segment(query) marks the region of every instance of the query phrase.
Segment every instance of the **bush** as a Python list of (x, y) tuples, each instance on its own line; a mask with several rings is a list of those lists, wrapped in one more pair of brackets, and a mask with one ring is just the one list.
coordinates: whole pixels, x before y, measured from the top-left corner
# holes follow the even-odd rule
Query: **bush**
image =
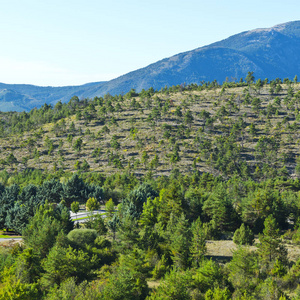
[(70, 241), (78, 247), (82, 247), (86, 244), (93, 244), (95, 240), (97, 237), (97, 231), (93, 229), (75, 229), (71, 231), (70, 231), (68, 235), (67, 236)]
[(234, 234), (233, 239), (234, 243), (238, 245), (252, 245), (254, 241), (254, 235), (252, 231), (249, 227), (242, 224), (241, 227), (236, 230)]
[(102, 236), (98, 236), (95, 240), (94, 242), (96, 246), (102, 249), (105, 248), (110, 248), (111, 246), (111, 242), (104, 237)]

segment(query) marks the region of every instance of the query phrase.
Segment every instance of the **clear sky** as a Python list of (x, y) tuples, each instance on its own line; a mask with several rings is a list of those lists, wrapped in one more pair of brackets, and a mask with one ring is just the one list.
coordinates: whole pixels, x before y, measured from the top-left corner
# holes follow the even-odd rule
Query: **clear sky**
[(208, 1), (196, 0), (109, 0), (0, 0), (0, 83), (26, 83), (45, 86), (49, 85), (56, 86), (84, 84), (90, 82), (109, 80), (178, 53), (194, 49), (223, 39), (240, 32), (253, 29), (270, 27), (282, 23), (300, 19), (300, 9), (299, 0), (253, 0), (249, 1), (235, 0), (212, 0)]

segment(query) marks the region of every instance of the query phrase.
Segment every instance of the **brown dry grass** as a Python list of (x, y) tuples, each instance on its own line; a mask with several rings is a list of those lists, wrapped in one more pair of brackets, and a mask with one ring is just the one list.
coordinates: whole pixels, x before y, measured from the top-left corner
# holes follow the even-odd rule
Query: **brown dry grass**
[[(232, 257), (234, 251), (237, 250), (238, 246), (231, 240), (220, 240), (216, 241), (210, 240), (206, 242), (207, 250), (207, 256), (210, 257), (220, 260), (230, 260)], [(288, 259), (291, 261), (297, 261), (300, 257), (300, 245), (299, 245), (292, 243), (284, 243), (288, 250)], [(255, 239), (255, 242), (253, 246), (249, 246), (249, 249), (254, 251), (258, 248), (255, 246), (259, 243), (258, 239)]]
[(160, 285), (160, 281), (155, 281), (149, 280), (148, 282), (147, 280), (148, 287), (151, 289), (156, 288)]

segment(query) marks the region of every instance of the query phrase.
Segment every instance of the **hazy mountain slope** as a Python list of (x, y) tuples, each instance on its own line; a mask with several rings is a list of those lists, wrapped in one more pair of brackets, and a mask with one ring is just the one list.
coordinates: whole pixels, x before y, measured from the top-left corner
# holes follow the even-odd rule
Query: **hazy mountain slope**
[(39, 107), (45, 103), (50, 104), (55, 104), (60, 100), (63, 102), (69, 101), (74, 95), (78, 96), (79, 98), (86, 97), (86, 92), (90, 87), (95, 86), (100, 87), (105, 82), (99, 82), (95, 83), (89, 83), (84, 85), (76, 86), (54, 87), (43, 87), (31, 85), (21, 84), (8, 84), (0, 83), (0, 111), (22, 111), (26, 110), (27, 111), (35, 107)]
[(132, 72), (108, 82), (98, 89), (94, 88), (94, 93), (89, 96), (102, 95), (108, 92), (112, 94), (127, 93), (132, 87), (138, 91), (152, 87), (155, 89), (159, 89), (165, 86), (170, 86), (185, 83), (198, 83), (203, 80), (207, 81), (216, 79), (220, 81), (225, 81), (226, 77), (234, 78), (244, 77), (250, 69), (257, 74), (262, 72), (259, 66), (243, 53), (238, 51), (224, 48), (215, 48), (211, 49), (202, 49), (195, 54), (188, 52), (177, 55), (148, 66), (148, 67)]
[(0, 90), (0, 100), (1, 98), (0, 105), (0, 110), (3, 111), (20, 111), (27, 110), (29, 105), (30, 107), (33, 101), (36, 101), (32, 97), (24, 95), (24, 94), (16, 92), (16, 91), (8, 89), (4, 89)]
[(300, 57), (299, 53), (300, 47), (300, 22), (298, 21), (278, 25), (267, 29), (258, 29), (246, 32), (230, 37), (227, 39), (211, 45), (209, 47), (222, 47), (243, 52), (246, 55), (254, 62), (261, 67), (262, 75), (270, 78), (279, 77), (291, 77), (299, 73), (300, 67)]
[[(28, 85), (10, 85), (0, 84), (0, 89), (7, 89), (16, 92), (16, 101), (12, 101), (17, 110), (30, 109), (35, 106), (39, 106), (46, 102), (53, 104), (60, 100), (66, 101), (76, 94), (79, 98), (101, 96), (107, 93), (114, 94), (127, 93), (132, 87), (138, 91), (149, 88), (160, 89), (165, 86), (194, 83), (198, 83), (203, 80), (211, 82), (215, 79), (221, 83), (227, 79), (238, 80), (245, 77), (248, 71), (254, 71), (255, 78), (269, 79), (289, 77), (291, 80), (296, 74), (300, 75), (300, 21), (295, 21), (264, 29), (258, 29), (237, 34), (221, 41), (167, 58), (107, 82), (92, 83), (80, 86), (58, 87), (40, 87)], [(10, 108), (5, 97), (0, 94), (0, 110), (4, 107)]]
[(167, 58), (143, 68), (108, 82), (98, 89), (95, 93), (102, 94), (109, 92), (113, 94), (128, 91), (129, 87), (139, 90), (153, 86), (155, 89), (159, 89), (165, 85), (174, 85), (184, 83), (198, 83), (202, 80), (211, 81), (215, 79), (221, 82), (225, 81), (226, 77), (230, 79), (236, 78), (245, 77), (248, 71), (254, 71), (256, 77), (273, 79), (277, 77), (283, 78), (286, 77), (292, 78), (299, 73), (300, 67), (300, 21), (296, 21), (278, 25), (267, 29), (258, 29), (241, 33), (219, 42), (203, 47)]

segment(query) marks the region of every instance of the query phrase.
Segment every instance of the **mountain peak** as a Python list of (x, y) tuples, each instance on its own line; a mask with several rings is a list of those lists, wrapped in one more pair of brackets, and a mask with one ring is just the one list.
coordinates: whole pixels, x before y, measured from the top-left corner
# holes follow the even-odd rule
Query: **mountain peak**
[(249, 35), (255, 33), (263, 33), (278, 32), (288, 36), (295, 36), (299, 37), (300, 35), (300, 21), (292, 21), (284, 23), (283, 23), (267, 28), (258, 28), (253, 30), (247, 31), (244, 33)]

